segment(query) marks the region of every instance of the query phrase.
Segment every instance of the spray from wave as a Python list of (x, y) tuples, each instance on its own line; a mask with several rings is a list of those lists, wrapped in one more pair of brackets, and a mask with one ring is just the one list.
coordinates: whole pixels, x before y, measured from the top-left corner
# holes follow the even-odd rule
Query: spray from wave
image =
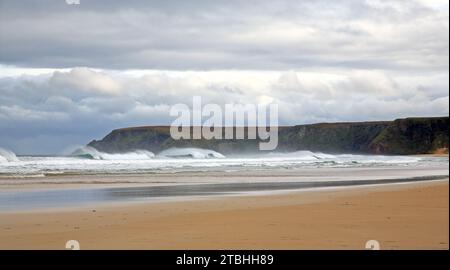
[(303, 151), (294, 151), (296, 152), (282, 153), (269, 153), (264, 157), (271, 159), (282, 159), (287, 161), (290, 160), (303, 161), (332, 162), (338, 164), (344, 164), (342, 163), (351, 164), (349, 163), (356, 164), (396, 164), (411, 163), (420, 161), (421, 157), (401, 156), (368, 155), (348, 154), (327, 154), (319, 152)]
[(19, 161), (19, 160), (15, 154), (14, 152), (1, 148), (0, 149), (0, 163), (9, 162), (14, 162)]
[(225, 158), (225, 156), (215, 151), (207, 149), (195, 148), (170, 148), (159, 153), (158, 156), (160, 157), (181, 158), (207, 159), (212, 158)]
[(315, 160), (328, 159), (332, 159), (338, 157), (335, 155), (322, 153), (320, 152), (313, 152), (305, 150), (301, 150), (301, 151), (290, 152), (286, 153), (272, 152), (267, 154), (265, 157), (284, 158), (294, 158), (300, 160)]
[(131, 152), (121, 153), (117, 153), (113, 154), (101, 152), (96, 149), (92, 147), (87, 146), (81, 148), (74, 151), (71, 155), (72, 156), (89, 159), (100, 160), (145, 160), (154, 158), (156, 156), (152, 152), (144, 150), (138, 150)]

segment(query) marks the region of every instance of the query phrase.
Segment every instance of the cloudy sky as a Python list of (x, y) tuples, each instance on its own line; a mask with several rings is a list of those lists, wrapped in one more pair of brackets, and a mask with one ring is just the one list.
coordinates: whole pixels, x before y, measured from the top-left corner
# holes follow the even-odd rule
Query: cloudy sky
[(0, 1), (0, 146), (22, 154), (40, 154), (63, 153), (75, 145), (83, 145), (93, 139), (100, 139), (114, 128), (139, 125), (170, 124), (173, 119), (169, 114), (170, 106), (176, 103), (191, 103), (193, 95), (200, 95), (204, 102), (224, 103), (278, 103), (281, 125), (341, 121), (386, 120), (410, 116), (449, 116), (449, 2), (445, 0), (378, 1), (374, 0), (336, 1), (332, 0), (252, 1), (167, 0), (155, 1), (81, 0), (79, 5), (69, 5), (63, 0)]

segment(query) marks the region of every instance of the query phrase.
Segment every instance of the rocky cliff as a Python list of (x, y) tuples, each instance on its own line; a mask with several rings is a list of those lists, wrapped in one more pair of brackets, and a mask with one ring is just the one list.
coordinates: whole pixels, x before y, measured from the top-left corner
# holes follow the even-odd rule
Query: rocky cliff
[[(303, 150), (318, 151), (330, 153), (355, 153), (378, 154), (407, 154), (448, 153), (449, 129), (449, 117), (435, 117), (431, 118), (412, 118), (398, 119), (393, 121), (373, 122), (326, 123), (279, 127), (279, 141), (277, 151), (294, 151)], [(114, 130), (101, 140), (93, 140), (88, 145), (105, 152), (124, 152), (139, 149), (145, 149), (156, 153), (171, 147), (196, 147), (212, 149), (225, 154), (258, 152), (258, 140), (204, 140), (175, 140), (171, 138), (169, 126), (147, 126), (143, 127), (122, 128)]]

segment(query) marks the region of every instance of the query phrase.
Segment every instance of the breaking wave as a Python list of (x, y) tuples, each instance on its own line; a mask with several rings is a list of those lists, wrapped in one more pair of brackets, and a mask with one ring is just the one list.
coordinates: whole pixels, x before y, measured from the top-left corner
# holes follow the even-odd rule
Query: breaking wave
[(15, 154), (14, 152), (1, 148), (0, 149), (0, 163), (6, 162), (10, 162), (19, 161), (19, 160)]
[(179, 158), (192, 158), (197, 159), (218, 158), (225, 158), (225, 156), (215, 151), (207, 149), (195, 148), (169, 148), (171, 149), (164, 150), (157, 155), (162, 157)]
[(96, 149), (92, 147), (87, 146), (81, 148), (74, 151), (71, 155), (77, 157), (98, 160), (145, 160), (154, 158), (156, 156), (152, 152), (144, 150), (138, 150), (131, 152), (121, 153), (117, 153), (113, 154), (101, 152)]
[(20, 156), (20, 160), (11, 152), (0, 148), (0, 179), (13, 176), (14, 178), (29, 177), (44, 177), (49, 175), (70, 174), (123, 174), (130, 173), (135, 174), (148, 173), (152, 174), (165, 173), (171, 173), (215, 171), (241, 171), (274, 169), (321, 168), (358, 168), (387, 167), (394, 166), (424, 168), (431, 166), (448, 166), (448, 157), (381, 156), (377, 155), (333, 154), (327, 154), (318, 152), (300, 151), (285, 153), (252, 154), (244, 155), (229, 155), (225, 156), (212, 150), (195, 148), (171, 148), (164, 151), (155, 156), (150, 152), (143, 150), (115, 154), (105, 153), (91, 147), (81, 147), (70, 155), (62, 156)]

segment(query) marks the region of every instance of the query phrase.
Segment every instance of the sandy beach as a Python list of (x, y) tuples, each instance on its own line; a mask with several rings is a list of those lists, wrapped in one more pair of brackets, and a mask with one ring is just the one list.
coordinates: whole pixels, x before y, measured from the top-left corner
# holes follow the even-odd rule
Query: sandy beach
[(0, 249), (64, 249), (66, 241), (73, 239), (78, 240), (82, 249), (364, 249), (366, 241), (373, 239), (379, 241), (382, 249), (449, 249), (449, 188), (447, 179), (440, 181), (331, 189), (311, 191), (292, 191), (273, 195), (253, 196), (222, 197), (178, 202), (142, 203), (128, 205), (60, 210), (7, 213), (0, 214)]

